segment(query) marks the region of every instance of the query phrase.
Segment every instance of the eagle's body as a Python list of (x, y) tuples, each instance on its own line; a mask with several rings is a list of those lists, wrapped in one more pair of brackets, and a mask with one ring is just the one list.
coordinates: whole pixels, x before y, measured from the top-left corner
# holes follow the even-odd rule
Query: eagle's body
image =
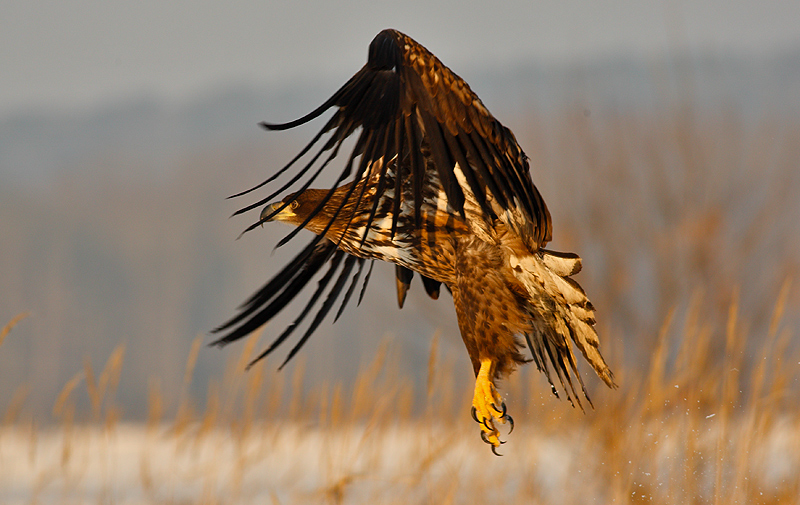
[[(323, 105), (302, 119), (282, 125), (264, 125), (270, 129), (287, 129), (315, 118), (330, 107), (337, 110), (326, 126), (297, 157), (260, 187), (281, 175), (327, 132), (331, 136), (301, 172), (270, 196), (239, 211), (254, 209), (297, 182), (326, 152), (330, 153), (298, 191), (265, 208), (259, 222), (278, 220), (309, 230), (318, 235), (300, 255), (244, 305), (241, 313), (218, 330), (234, 328), (217, 342), (226, 343), (248, 334), (280, 311), (326, 263), (329, 267), (306, 309), (317, 303), (338, 270), (338, 275), (312, 324), (286, 359), (292, 358), (342, 293), (344, 298), (338, 314), (352, 294), (366, 261), (377, 259), (396, 263), (398, 299), (401, 308), (414, 272), (421, 274), (426, 291), (436, 299), (441, 282), (452, 292), (459, 327), (477, 377), (473, 414), (482, 426), (482, 437), (496, 449), (500, 442), (492, 420), (511, 421), (492, 383), (527, 361), (521, 352), (526, 340), (535, 362), (552, 383), (549, 362), (568, 396), (580, 402), (572, 378), (579, 379), (570, 339), (609, 386), (614, 386), (612, 376), (598, 350), (593, 307), (578, 284), (569, 277), (581, 269), (579, 256), (543, 250), (553, 233), (548, 209), (530, 178), (527, 160), (512, 133), (493, 118), (467, 84), (412, 39), (394, 30), (384, 30), (371, 42), (368, 64)], [(336, 185), (329, 189), (308, 189), (317, 175), (337, 154), (343, 140), (360, 129), (356, 145)], [(305, 311), (259, 358), (284, 341), (309, 311)], [(349, 182), (342, 184), (357, 169)]]

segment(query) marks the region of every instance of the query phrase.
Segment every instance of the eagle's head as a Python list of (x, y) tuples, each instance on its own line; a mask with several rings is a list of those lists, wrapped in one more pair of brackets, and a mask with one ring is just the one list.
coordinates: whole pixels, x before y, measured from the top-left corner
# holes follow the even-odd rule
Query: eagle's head
[(273, 221), (277, 221), (296, 226), (300, 226), (308, 216), (313, 214), (312, 218), (304, 227), (319, 234), (332, 217), (331, 213), (337, 206), (337, 196), (336, 193), (320, 211), (314, 214), (315, 209), (328, 193), (328, 189), (307, 189), (307, 190), (290, 194), (284, 197), (281, 201), (266, 205), (260, 215), (261, 223)]
[[(277, 221), (292, 223), (297, 219), (297, 215), (295, 211), (299, 208), (300, 204), (295, 198), (295, 194), (293, 194), (288, 196), (281, 201), (269, 204), (264, 207), (260, 215), (260, 220), (263, 224), (264, 222)], [(289, 204), (284, 207), (287, 202)]]

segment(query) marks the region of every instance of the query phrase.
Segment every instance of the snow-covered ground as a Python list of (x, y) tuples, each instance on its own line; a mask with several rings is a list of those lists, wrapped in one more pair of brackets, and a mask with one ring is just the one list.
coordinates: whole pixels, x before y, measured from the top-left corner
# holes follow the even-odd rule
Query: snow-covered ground
[[(0, 504), (25, 504), (282, 503), (562, 503), (683, 503), (689, 495), (711, 503), (717, 489), (724, 503), (751, 503), (754, 497), (762, 496), (765, 503), (800, 503), (789, 495), (800, 483), (800, 425), (778, 421), (765, 433), (755, 434), (759, 428), (743, 422), (725, 430), (731, 435), (722, 441), (719, 422), (710, 417), (703, 433), (681, 433), (681, 424), (619, 429), (631, 433), (629, 443), (604, 445), (603, 434), (587, 422), (560, 429), (551, 427), (541, 430), (527, 422), (517, 426), (502, 449), (504, 457), (495, 457), (479, 439), (476, 427), (467, 421), (454, 426), (405, 423), (386, 427), (359, 425), (335, 428), (302, 427), (302, 423), (254, 425), (245, 430), (236, 427), (204, 429), (201, 423), (182, 428), (133, 424), (43, 429), (15, 426), (0, 429)], [(758, 444), (747, 444), (752, 435)]]

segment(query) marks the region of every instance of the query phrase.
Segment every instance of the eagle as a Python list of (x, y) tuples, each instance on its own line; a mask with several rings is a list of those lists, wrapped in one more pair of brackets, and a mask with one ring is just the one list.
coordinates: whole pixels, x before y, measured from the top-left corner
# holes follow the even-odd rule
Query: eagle
[[(315, 315), (280, 367), (293, 358), (325, 317), (337, 304), (336, 321), (361, 282), (360, 303), (375, 259), (395, 263), (398, 304), (401, 309), (415, 273), (420, 276), (426, 293), (435, 301), (443, 284), (452, 295), (460, 331), (476, 377), (471, 413), (494, 454), (501, 443), (497, 424), (514, 423), (495, 385), (522, 364), (532, 361), (546, 377), (554, 394), (559, 397), (554, 375), (569, 401), (583, 407), (575, 384), (591, 406), (572, 348), (574, 344), (604, 383), (615, 388), (614, 377), (599, 350), (594, 308), (573, 276), (582, 269), (579, 255), (544, 249), (552, 237), (552, 220), (543, 198), (531, 180), (528, 159), (511, 131), (494, 118), (468, 84), (419, 43), (397, 30), (382, 30), (369, 45), (367, 63), (322, 105), (297, 120), (281, 124), (260, 123), (269, 131), (287, 130), (312, 121), (332, 109), (332, 116), (297, 155), (265, 181), (230, 198), (239, 197), (266, 186), (274, 188), (269, 195), (237, 211), (234, 216), (264, 206), (259, 219), (244, 231), (276, 220), (296, 227), (275, 246), (282, 246), (304, 228), (314, 233), (312, 240), (269, 282), (244, 302), (236, 316), (212, 331), (221, 335), (213, 344), (224, 345), (244, 337), (272, 319), (318, 276), (316, 288), (298, 317), (253, 362), (263, 359), (289, 338), (309, 314)], [(311, 188), (318, 176), (329, 167), (351, 135), (355, 141), (334, 184), (328, 188)], [(531, 359), (523, 354), (526, 343)]]

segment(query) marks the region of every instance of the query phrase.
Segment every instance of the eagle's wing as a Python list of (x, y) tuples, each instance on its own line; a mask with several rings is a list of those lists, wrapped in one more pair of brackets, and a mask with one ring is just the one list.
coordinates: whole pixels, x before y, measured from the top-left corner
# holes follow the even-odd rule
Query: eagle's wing
[[(320, 240), (315, 239), (296, 257), (263, 287), (249, 298), (240, 308), (239, 314), (214, 330), (215, 333), (234, 328), (212, 344), (221, 346), (246, 336), (271, 319), (293, 300), (315, 275), (328, 265), (327, 271), (319, 281), (317, 289), (297, 318), (274, 340), (272, 344), (252, 361), (251, 365), (269, 354), (289, 337), (310, 312), (335, 276), (336, 280), (311, 324), (282, 364), (281, 369), (305, 343), (334, 305), (338, 297), (345, 293), (335, 318), (338, 319), (352, 295), (362, 273), (367, 260), (347, 254), (337, 248), (336, 244), (326, 239)], [(372, 269), (372, 261), (366, 273), (359, 298), (359, 304), (363, 297)], [(349, 287), (345, 290), (350, 275), (355, 268), (355, 273), (350, 280)]]
[[(266, 197), (235, 212), (240, 214), (270, 202), (306, 177), (297, 191), (305, 191), (337, 155), (345, 139), (359, 131), (355, 145), (335, 183), (306, 220), (277, 244), (282, 246), (328, 205), (335, 189), (348, 180), (358, 182), (366, 177), (375, 178), (374, 192), (365, 198), (366, 184), (351, 184), (347, 194), (325, 229), (288, 265), (242, 307), (242, 312), (215, 331), (234, 329), (214, 343), (224, 344), (244, 336), (271, 319), (328, 263), (329, 269), (305, 310), (260, 358), (269, 353), (291, 333), (323, 292), (345, 257), (324, 235), (335, 222), (354, 218), (340, 211), (350, 197), (374, 199), (364, 230), (369, 230), (383, 193), (393, 190), (392, 235), (396, 231), (401, 209), (411, 209), (413, 216), (403, 216), (420, 225), (423, 193), (445, 192), (450, 212), (465, 215), (465, 189), (489, 225), (496, 218), (519, 236), (532, 252), (551, 240), (551, 220), (544, 201), (531, 181), (526, 157), (511, 132), (494, 118), (465, 82), (416, 41), (396, 30), (383, 30), (370, 44), (367, 64), (330, 98), (315, 110), (301, 118), (284, 124), (261, 124), (269, 130), (284, 130), (307, 123), (333, 108), (335, 112), (322, 129), (288, 164), (262, 183), (233, 197), (241, 196), (272, 182), (285, 173), (327, 135), (321, 146), (306, 164), (284, 184)], [(359, 270), (345, 295), (345, 304), (366, 261), (347, 257), (338, 277), (310, 328), (289, 356), (295, 353), (341, 293), (348, 277), (356, 264)], [(251, 230), (289, 205), (288, 201), (245, 231)], [(387, 170), (395, 170), (394, 189), (387, 186)], [(406, 185), (410, 185), (412, 202), (401, 203)], [(438, 293), (438, 283), (429, 279), (425, 290)], [(438, 180), (441, 188), (422, 188), (429, 180)], [(434, 166), (438, 177), (426, 177), (425, 169)]]
[[(427, 145), (441, 185), (452, 211), (464, 215), (465, 195), (458, 177), (462, 175), (487, 219), (497, 217), (519, 235), (533, 252), (551, 239), (551, 221), (546, 205), (531, 180), (527, 159), (512, 133), (491, 115), (467, 84), (420, 44), (398, 31), (389, 29), (378, 34), (370, 45), (368, 63), (328, 100), (306, 116), (284, 124), (261, 124), (269, 130), (285, 130), (307, 123), (334, 107), (335, 112), (322, 129), (302, 151), (284, 167), (264, 182), (235, 196), (244, 195), (273, 181), (291, 167), (329, 132), (330, 137), (306, 165), (285, 184), (266, 197), (236, 212), (243, 213), (271, 201), (309, 173), (324, 153), (331, 153), (298, 190), (306, 190), (338, 152), (345, 139), (360, 129), (355, 146), (331, 191), (347, 179), (358, 181), (370, 173), (373, 162), (380, 159), (386, 160), (378, 177), (371, 222), (383, 191), (387, 190), (385, 179), (390, 160), (396, 158), (409, 164), (409, 171), (396, 171), (409, 178), (413, 189), (414, 219), (419, 219), (427, 161), (420, 153), (421, 144)], [(394, 198), (393, 229), (400, 214), (401, 198)], [(322, 198), (316, 211), (307, 216), (309, 222), (329, 201)], [(397, 189), (404, 185), (403, 177), (395, 177)], [(286, 237), (279, 245), (284, 243), (299, 231), (300, 226)], [(353, 163), (360, 155), (360, 160), (353, 174)]]

